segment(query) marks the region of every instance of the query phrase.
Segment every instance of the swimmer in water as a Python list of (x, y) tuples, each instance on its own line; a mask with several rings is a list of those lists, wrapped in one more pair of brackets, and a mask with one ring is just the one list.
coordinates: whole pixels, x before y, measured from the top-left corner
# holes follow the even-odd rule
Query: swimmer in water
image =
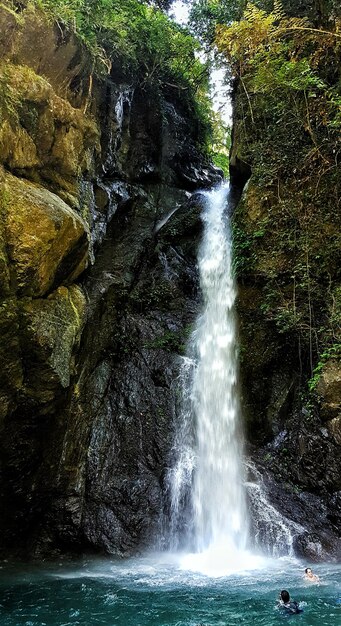
[(298, 603), (294, 600), (290, 600), (290, 596), (288, 591), (283, 589), (280, 593), (279, 598), (279, 608), (284, 612), (290, 614), (297, 614), (303, 612), (303, 609), (300, 608)]
[(311, 568), (306, 568), (305, 571), (304, 580), (314, 583), (319, 583), (320, 581), (319, 577), (312, 572)]

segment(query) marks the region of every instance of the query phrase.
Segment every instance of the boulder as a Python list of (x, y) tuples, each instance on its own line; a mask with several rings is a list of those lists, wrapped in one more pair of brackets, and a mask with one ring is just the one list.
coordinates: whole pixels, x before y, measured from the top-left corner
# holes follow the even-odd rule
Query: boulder
[(322, 419), (333, 421), (332, 429), (335, 429), (336, 422), (334, 422), (334, 418), (339, 418), (339, 422), (341, 419), (341, 363), (335, 360), (331, 359), (324, 366), (319, 380), (316, 389), (317, 392), (320, 397), (321, 415)]
[(51, 290), (57, 281), (72, 282), (84, 270), (88, 262), (88, 236), (87, 227), (82, 218), (57, 196), (46, 189), (21, 179), (8, 175), (5, 182), (2, 202), (9, 259), (12, 264), (17, 290), (20, 295), (39, 297)]

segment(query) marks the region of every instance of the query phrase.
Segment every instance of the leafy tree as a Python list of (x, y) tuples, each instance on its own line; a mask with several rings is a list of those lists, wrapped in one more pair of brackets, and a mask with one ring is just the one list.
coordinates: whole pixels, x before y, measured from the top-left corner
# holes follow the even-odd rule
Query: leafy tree
[[(207, 75), (206, 66), (196, 56), (200, 45), (190, 34), (188, 30), (174, 23), (157, 5), (167, 6), (167, 2), (142, 2), (137, 0), (77, 0), (30, 0), (26, 4), (40, 8), (53, 19), (73, 30), (90, 50), (96, 62), (95, 70), (99, 73), (107, 73), (112, 61), (118, 60), (125, 67), (139, 76), (141, 83), (173, 81), (195, 94), (207, 85)], [(15, 7), (18, 2), (11, 2)]]
[(192, 30), (202, 43), (210, 47), (214, 43), (215, 35), (215, 31), (217, 24), (225, 24), (234, 20), (238, 20), (241, 16), (247, 0), (194, 0), (190, 13), (190, 26)]
[[(335, 50), (341, 46), (341, 36), (340, 32), (314, 28), (307, 18), (292, 18), (285, 15), (280, 0), (274, 0), (274, 11), (268, 13), (249, 2), (240, 21), (231, 23), (229, 26), (221, 25), (217, 27), (215, 41), (220, 51), (226, 56), (233, 71), (241, 82), (247, 98), (251, 117), (254, 121), (252, 99), (257, 99), (257, 107), (262, 109), (271, 107), (272, 111), (279, 109), (297, 111), (297, 100), (294, 93), (300, 92), (304, 96), (302, 102), (303, 108), (300, 112), (302, 126), (307, 127), (307, 105), (310, 119), (309, 106), (306, 101), (309, 96), (320, 96), (316, 104), (312, 103), (314, 113), (321, 117), (317, 121), (317, 127), (324, 126), (337, 127), (339, 118), (338, 75), (337, 65), (333, 63), (329, 64), (335, 57)], [(266, 94), (267, 98), (260, 98)]]

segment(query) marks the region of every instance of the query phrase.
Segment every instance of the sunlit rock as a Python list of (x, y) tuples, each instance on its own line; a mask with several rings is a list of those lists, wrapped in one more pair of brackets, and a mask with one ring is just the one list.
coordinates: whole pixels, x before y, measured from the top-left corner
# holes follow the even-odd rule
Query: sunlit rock
[(11, 176), (7, 176), (3, 191), (3, 207), (9, 259), (12, 264), (18, 293), (23, 295), (40, 296), (46, 293), (55, 283), (59, 278), (71, 282), (84, 270), (88, 261), (88, 235), (86, 225), (80, 216), (67, 206), (58, 196), (39, 186)]
[[(316, 388), (317, 393), (320, 397), (321, 407), (321, 415), (325, 420), (329, 420), (332, 418), (337, 418), (341, 419), (341, 367), (340, 362), (333, 360), (329, 360), (324, 366)], [(332, 431), (334, 432), (336, 422), (333, 421)]]

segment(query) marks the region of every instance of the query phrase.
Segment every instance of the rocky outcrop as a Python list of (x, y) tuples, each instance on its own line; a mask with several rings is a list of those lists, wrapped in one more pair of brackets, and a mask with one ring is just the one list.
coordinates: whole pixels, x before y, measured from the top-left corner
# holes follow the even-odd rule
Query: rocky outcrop
[(18, 296), (40, 297), (50, 291), (58, 279), (58, 273), (66, 284), (76, 279), (86, 267), (88, 260), (88, 227), (81, 217), (56, 195), (43, 188), (16, 177), (4, 176), (2, 192), (3, 225), (7, 248), (8, 262), (12, 269), (12, 279)]
[(341, 418), (341, 367), (338, 361), (330, 359), (325, 363), (318, 381), (317, 383), (316, 390), (320, 398), (321, 414), (322, 418), (326, 419), (331, 418)]
[[(266, 551), (272, 556), (295, 553), (299, 557), (312, 562), (339, 560), (339, 546), (336, 531), (340, 521), (340, 492), (324, 501), (319, 495), (301, 489), (286, 480), (284, 475), (279, 476), (269, 471), (268, 464), (257, 450), (251, 451), (254, 461), (248, 464), (248, 478), (247, 487), (249, 503), (249, 508), (251, 512), (251, 536), (256, 548)], [(281, 437), (288, 442), (285, 432)], [(279, 446), (280, 436), (274, 446)], [(270, 445), (267, 453), (270, 455)]]
[[(239, 189), (249, 180), (233, 217), (235, 267), (238, 279), (238, 309), (240, 348), (242, 403), (248, 441), (252, 444), (252, 455), (261, 473), (266, 475), (269, 501), (285, 516), (308, 529), (309, 538), (296, 539), (297, 552), (314, 559), (339, 558), (341, 549), (339, 504), (341, 491), (340, 402), (340, 230), (340, 178), (335, 146), (338, 142), (336, 124), (320, 122), (324, 96), (313, 93), (308, 103), (305, 90), (288, 89), (261, 91), (255, 87), (252, 64), (246, 62), (245, 85), (236, 81), (234, 87), (234, 126), (231, 153), (231, 179)], [(338, 80), (339, 66), (331, 39), (313, 70), (333, 89)], [(332, 31), (336, 13), (318, 15), (315, 6), (309, 7), (309, 16), (319, 28), (329, 20), (328, 29)], [(289, 8), (293, 15), (302, 15), (302, 4), (293, 2)], [(324, 150), (314, 159), (317, 135)], [(304, 512), (316, 509), (308, 523)], [(297, 108), (293, 116), (292, 101)], [(311, 45), (319, 47), (320, 39)]]
[(170, 444), (180, 355), (197, 308), (196, 239), (201, 233), (197, 201), (189, 199), (193, 190), (219, 181), (221, 175), (206, 163), (197, 146), (196, 124), (176, 88), (139, 87), (135, 79), (113, 68), (109, 76), (99, 79), (90, 75), (89, 55), (73, 35), (53, 26), (29, 6), (18, 14), (0, 6), (0, 80), (2, 85), (0, 134), (1, 190), (0, 276), (1, 280), (0, 328), (1, 506), (5, 512), (0, 521), (2, 551), (46, 555), (88, 549), (126, 555), (153, 543), (162, 503), (163, 482)]
[(341, 446), (341, 366), (339, 361), (330, 359), (323, 365), (321, 373), (316, 386), (316, 391), (318, 396), (321, 418), (330, 434), (338, 445)]

